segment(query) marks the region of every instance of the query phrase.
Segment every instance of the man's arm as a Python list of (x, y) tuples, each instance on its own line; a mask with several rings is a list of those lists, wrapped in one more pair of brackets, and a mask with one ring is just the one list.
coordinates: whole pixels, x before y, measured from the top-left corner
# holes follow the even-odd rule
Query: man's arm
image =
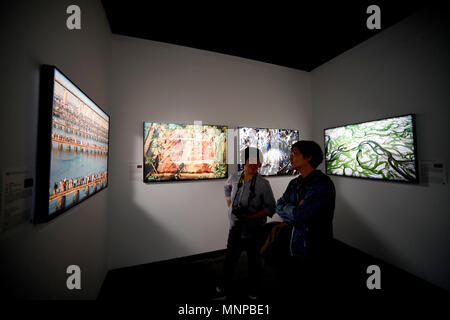
[(275, 210), (278, 215), (283, 219), (283, 221), (289, 224), (293, 224), (294, 220), (294, 218), (292, 212), (292, 204), (289, 204), (290, 194), (295, 191), (293, 191), (293, 187), (292, 185), (293, 181), (291, 181), (285, 191), (282, 197), (278, 199)]
[(290, 204), (285, 204), (280, 202), (281, 199), (279, 199), (277, 203), (276, 212), (283, 220), (285, 222), (289, 224), (293, 224), (294, 223), (293, 208), (294, 206)]
[(295, 224), (299, 224), (303, 225), (308, 223), (318, 215), (323, 209), (325, 207), (330, 204), (335, 196), (335, 192), (334, 187), (332, 184), (325, 182), (321, 182), (311, 187), (306, 193), (304, 198), (299, 205), (293, 206), (289, 209), (291, 210), (293, 219)]

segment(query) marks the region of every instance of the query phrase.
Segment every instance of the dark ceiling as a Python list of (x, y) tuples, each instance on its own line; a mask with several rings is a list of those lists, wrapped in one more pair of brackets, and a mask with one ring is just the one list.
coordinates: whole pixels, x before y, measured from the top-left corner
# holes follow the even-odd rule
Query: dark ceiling
[[(261, 2), (253, 6), (235, 5), (215, 2), (211, 5), (179, 5), (174, 2), (170, 4), (170, 8), (157, 5), (151, 1), (130, 0), (124, 1), (102, 0), (112, 32), (118, 34), (169, 43), (216, 52), (270, 63), (306, 71), (310, 71), (396, 23), (421, 8), (420, 4), (413, 1), (360, 1), (308, 2), (292, 4), (273, 3), (265, 5)], [(366, 26), (366, 21), (370, 15), (366, 11), (370, 4), (377, 4), (381, 11), (381, 30), (369, 30)]]

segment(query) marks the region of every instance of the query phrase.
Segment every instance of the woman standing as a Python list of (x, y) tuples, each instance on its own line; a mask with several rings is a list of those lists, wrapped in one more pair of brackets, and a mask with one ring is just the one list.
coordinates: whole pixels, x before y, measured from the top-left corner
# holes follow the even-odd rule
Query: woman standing
[(233, 275), (243, 249), (245, 249), (248, 257), (249, 289), (249, 299), (256, 299), (259, 291), (262, 266), (260, 254), (262, 230), (268, 216), (272, 217), (275, 211), (275, 201), (269, 181), (259, 175), (258, 172), (262, 162), (262, 153), (257, 148), (248, 148), (243, 151), (245, 160), (243, 171), (238, 172), (229, 177), (225, 185), (225, 197), (227, 202), (230, 221), (230, 227), (227, 245), (227, 252), (224, 266), (223, 283), (215, 289), (223, 300), (230, 291)]

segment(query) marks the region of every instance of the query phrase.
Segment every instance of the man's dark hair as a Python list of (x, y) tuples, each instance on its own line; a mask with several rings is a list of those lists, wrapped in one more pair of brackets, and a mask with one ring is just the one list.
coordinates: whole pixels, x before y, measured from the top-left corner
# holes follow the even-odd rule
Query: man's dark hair
[(249, 158), (253, 158), (256, 156), (258, 160), (262, 163), (263, 161), (263, 155), (261, 151), (257, 148), (251, 147), (247, 147), (243, 152), (244, 160), (244, 164), (246, 163)]
[(311, 156), (310, 164), (315, 170), (319, 164), (322, 163), (323, 159), (323, 154), (322, 150), (318, 144), (316, 142), (312, 141), (304, 140), (302, 140), (297, 142), (293, 145), (291, 149), (296, 148), (301, 152), (304, 158), (310, 157)]

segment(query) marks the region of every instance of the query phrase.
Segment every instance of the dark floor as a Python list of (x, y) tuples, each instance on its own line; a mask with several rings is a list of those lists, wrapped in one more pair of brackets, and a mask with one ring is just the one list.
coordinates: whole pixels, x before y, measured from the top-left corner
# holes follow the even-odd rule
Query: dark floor
[[(245, 253), (240, 258), (233, 290), (229, 295), (228, 299), (218, 304), (238, 305), (258, 304), (269, 305), (271, 314), (294, 314), (305, 308), (313, 308), (313, 305), (322, 304), (324, 308), (316, 311), (324, 311), (329, 305), (353, 306), (357, 303), (369, 306), (371, 310), (389, 305), (400, 307), (403, 302), (410, 310), (415, 307), (427, 305), (431, 314), (435, 308), (450, 304), (449, 292), (428, 283), (410, 274), (363, 253), (338, 241), (334, 242), (332, 263), (318, 276), (326, 282), (321, 284), (312, 281), (309, 285), (293, 284), (295, 275), (283, 267), (265, 263), (262, 286), (259, 299), (255, 302), (247, 298), (247, 264)], [(134, 303), (147, 305), (154, 311), (158, 309), (163, 313), (176, 317), (182, 306), (205, 306), (218, 303), (212, 300), (215, 294), (215, 287), (221, 274), (224, 257), (224, 250), (206, 254), (110, 271), (107, 276), (98, 298), (100, 302)], [(366, 272), (368, 265), (378, 265), (381, 270), (381, 290), (368, 290), (366, 283), (369, 276)]]

